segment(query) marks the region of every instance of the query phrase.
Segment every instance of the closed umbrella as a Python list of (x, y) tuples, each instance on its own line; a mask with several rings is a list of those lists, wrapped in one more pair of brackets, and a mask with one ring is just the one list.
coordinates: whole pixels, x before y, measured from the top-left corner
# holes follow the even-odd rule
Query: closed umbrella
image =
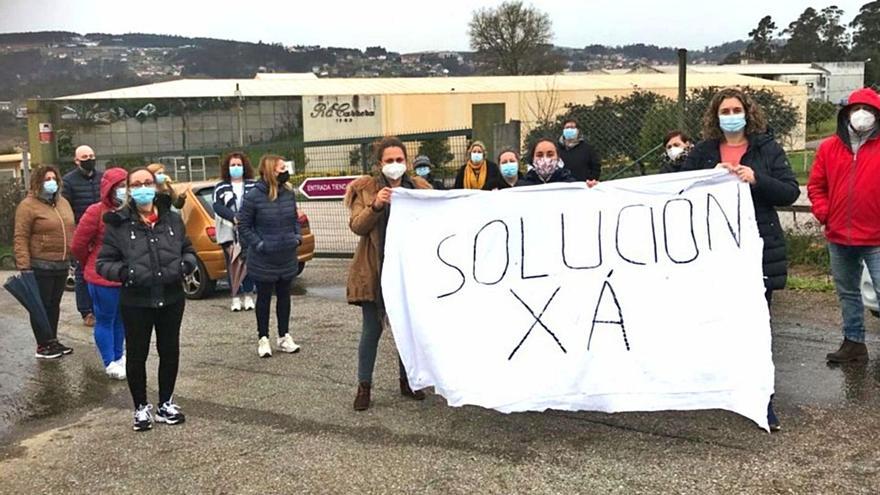
[(36, 335), (45, 336), (45, 340), (52, 339), (52, 330), (39, 290), (36, 279), (32, 271), (25, 271), (8, 278), (3, 286), (30, 314), (32, 326)]
[(231, 288), (231, 293), (233, 297), (237, 296), (242, 283), (247, 273), (247, 270), (244, 249), (237, 236), (230, 247), (230, 255), (229, 272)]

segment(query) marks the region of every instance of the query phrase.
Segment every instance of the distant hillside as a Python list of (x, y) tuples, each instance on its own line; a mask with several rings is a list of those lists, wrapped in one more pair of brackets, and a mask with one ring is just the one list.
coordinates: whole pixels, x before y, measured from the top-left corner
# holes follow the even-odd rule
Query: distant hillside
[[(277, 43), (250, 42), (146, 33), (95, 33), (81, 34), (63, 31), (0, 34), (0, 99), (20, 102), (30, 97), (49, 97), (108, 89), (184, 77), (233, 78), (251, 77), (258, 72), (314, 72), (323, 77), (377, 77), (470, 75), (476, 72), (472, 53), (451, 51), (401, 55), (376, 45), (363, 50), (351, 48), (310, 46), (285, 47)], [(590, 45), (582, 48), (557, 47), (556, 52), (566, 60), (570, 70), (583, 71), (628, 67), (654, 63), (675, 63), (678, 54), (675, 48), (640, 43), (621, 46)], [(689, 53), (690, 62), (718, 63), (730, 54), (745, 49), (746, 41), (736, 41)]]

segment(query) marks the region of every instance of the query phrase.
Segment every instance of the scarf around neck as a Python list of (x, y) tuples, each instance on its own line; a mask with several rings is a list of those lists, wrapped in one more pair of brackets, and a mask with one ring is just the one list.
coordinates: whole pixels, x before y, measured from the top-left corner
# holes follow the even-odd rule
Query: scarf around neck
[(465, 189), (473, 189), (482, 190), (485, 184), (487, 177), (487, 163), (485, 159), (476, 168), (469, 159), (466, 165), (464, 176), (464, 185)]

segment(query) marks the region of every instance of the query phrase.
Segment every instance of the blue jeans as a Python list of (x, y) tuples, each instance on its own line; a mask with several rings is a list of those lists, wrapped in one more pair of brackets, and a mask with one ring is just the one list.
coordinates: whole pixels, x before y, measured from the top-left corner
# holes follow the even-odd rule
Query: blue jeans
[(120, 295), (120, 288), (106, 287), (88, 284), (87, 288), (93, 302), (95, 320), (94, 333), (94, 339), (101, 358), (105, 367), (114, 361), (121, 359), (123, 355), (125, 334), (119, 301)]
[(75, 262), (75, 296), (77, 310), (84, 319), (89, 314), (93, 314), (93, 305), (88, 286), (84, 279), (82, 266), (79, 262)]
[(880, 246), (848, 246), (829, 243), (832, 273), (841, 307), (843, 322), (843, 332), (845, 339), (859, 343), (864, 343), (865, 338), (864, 319), (864, 307), (861, 295), (860, 285), (864, 262), (873, 281), (874, 290), (880, 295)]
[[(372, 302), (365, 302), (361, 304), (363, 317), (362, 332), (360, 339), (358, 351), (358, 381), (372, 383), (373, 373), (378, 350), (379, 340), (383, 331), (382, 322), (382, 317), (376, 304)], [(398, 356), (399, 377), (402, 380), (407, 377), (405, 367)]]

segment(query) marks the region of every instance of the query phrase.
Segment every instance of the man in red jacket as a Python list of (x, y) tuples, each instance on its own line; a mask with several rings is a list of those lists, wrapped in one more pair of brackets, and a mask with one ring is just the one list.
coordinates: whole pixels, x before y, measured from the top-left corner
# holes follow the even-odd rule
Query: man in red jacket
[(880, 295), (880, 138), (880, 96), (870, 88), (853, 91), (846, 106), (839, 111), (837, 134), (823, 141), (818, 148), (808, 185), (808, 194), (811, 201), (813, 214), (824, 227), (829, 246), (832, 272), (842, 312), (844, 340), (839, 350), (827, 355), (828, 362), (838, 363), (868, 360), (868, 353), (865, 345), (864, 312), (860, 289), (863, 262), (872, 277), (875, 291)]

